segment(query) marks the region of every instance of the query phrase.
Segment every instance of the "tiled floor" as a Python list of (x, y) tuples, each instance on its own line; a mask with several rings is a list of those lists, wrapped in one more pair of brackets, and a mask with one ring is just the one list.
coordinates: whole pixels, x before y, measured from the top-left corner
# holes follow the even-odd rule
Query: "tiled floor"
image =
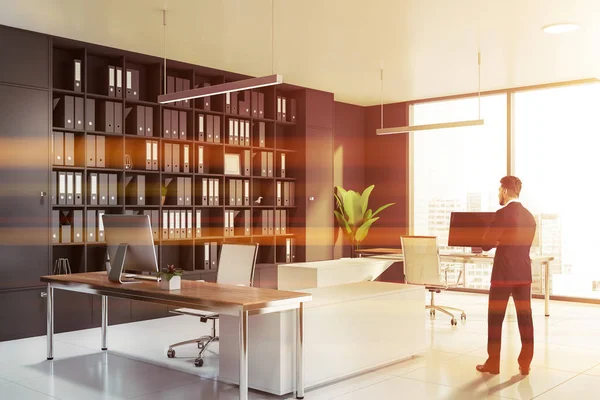
[[(516, 361), (520, 343), (514, 308), (511, 301), (504, 325), (501, 373), (495, 376), (478, 374), (474, 366), (486, 359), (486, 333), (487, 297), (483, 295), (452, 293), (443, 293), (436, 299), (441, 303), (465, 308), (469, 319), (454, 328), (443, 314), (428, 322), (426, 330), (429, 349), (416, 357), (375, 371), (307, 391), (306, 400), (329, 399), (349, 400), (368, 399), (376, 400), (419, 399), (572, 399), (600, 399), (600, 306), (561, 302), (551, 302), (551, 318), (543, 317), (543, 300), (534, 300), (535, 355), (530, 376), (520, 376)], [(238, 387), (217, 382), (218, 368), (218, 344), (205, 358), (205, 365), (201, 368), (193, 367), (194, 346), (179, 348), (176, 359), (166, 359), (165, 354), (168, 343), (190, 338), (188, 332), (207, 333), (209, 327), (192, 317), (178, 316), (170, 318), (109, 327), (109, 352), (98, 351), (100, 329), (95, 329), (56, 335), (55, 360), (51, 362), (45, 359), (46, 344), (45, 337), (40, 337), (0, 343), (0, 400), (74, 399), (138, 399), (149, 400), (172, 399), (238, 399)], [(280, 397), (252, 391), (250, 399), (293, 399), (291, 395)]]

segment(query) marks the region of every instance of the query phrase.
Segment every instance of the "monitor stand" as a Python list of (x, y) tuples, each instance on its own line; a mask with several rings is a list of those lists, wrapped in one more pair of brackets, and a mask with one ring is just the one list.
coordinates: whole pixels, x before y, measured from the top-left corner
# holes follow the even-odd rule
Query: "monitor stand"
[(482, 254), (483, 250), (482, 247), (471, 247), (471, 253), (476, 254)]
[[(122, 279), (122, 275), (126, 253), (127, 253), (128, 243), (120, 243), (115, 254), (114, 260), (107, 260), (108, 279), (110, 282), (119, 283), (128, 283), (135, 281), (132, 279)], [(107, 259), (108, 257), (108, 250), (107, 252)]]

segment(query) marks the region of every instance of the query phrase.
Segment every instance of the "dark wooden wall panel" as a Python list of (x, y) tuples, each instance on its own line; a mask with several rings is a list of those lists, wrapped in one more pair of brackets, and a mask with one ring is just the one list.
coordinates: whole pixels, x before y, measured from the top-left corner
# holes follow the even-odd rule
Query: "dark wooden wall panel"
[(46, 333), (46, 299), (41, 297), (41, 293), (46, 291), (45, 288), (38, 288), (26, 290), (0, 292), (0, 341), (4, 341), (43, 335)]
[(0, 70), (0, 82), (38, 87), (43, 88), (49, 88), (49, 36), (0, 25), (0, 52), (2, 60)]
[(333, 93), (326, 92), (315, 90), (306, 90), (306, 126), (320, 127), (332, 130), (334, 123), (334, 97)]

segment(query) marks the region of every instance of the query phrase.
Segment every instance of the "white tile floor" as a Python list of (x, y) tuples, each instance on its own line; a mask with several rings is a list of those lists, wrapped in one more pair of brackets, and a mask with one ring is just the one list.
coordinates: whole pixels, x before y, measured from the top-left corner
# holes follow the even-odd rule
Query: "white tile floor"
[[(516, 360), (520, 344), (514, 308), (511, 301), (504, 325), (501, 373), (495, 376), (478, 374), (474, 366), (486, 359), (486, 335), (487, 295), (444, 293), (437, 298), (440, 303), (465, 308), (469, 319), (453, 328), (444, 315), (438, 315), (437, 320), (428, 321), (426, 330), (429, 349), (416, 357), (375, 371), (307, 391), (306, 400), (337, 399), (341, 400), (430, 399), (572, 399), (600, 399), (600, 306), (552, 301), (549, 318), (543, 317), (543, 300), (534, 300), (535, 355), (530, 376), (520, 376)], [(201, 368), (194, 368), (193, 359), (197, 351), (193, 346), (178, 348), (176, 359), (167, 359), (165, 354), (168, 343), (190, 338), (189, 332), (207, 333), (209, 327), (192, 317), (178, 316), (167, 319), (155, 320), (109, 327), (109, 352), (99, 352), (100, 329), (56, 334), (55, 361), (45, 360), (46, 345), (45, 336), (0, 343), (0, 400), (74, 399), (141, 399), (145, 400), (176, 399), (237, 399), (238, 387), (217, 382), (218, 368), (218, 343), (205, 358), (205, 365)], [(280, 397), (252, 391), (250, 399), (293, 399), (291, 395)]]

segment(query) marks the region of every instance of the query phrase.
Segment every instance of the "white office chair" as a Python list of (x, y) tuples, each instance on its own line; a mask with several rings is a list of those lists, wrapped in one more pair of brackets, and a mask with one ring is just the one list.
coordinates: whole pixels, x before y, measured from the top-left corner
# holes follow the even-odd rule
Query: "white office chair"
[[(444, 313), (450, 316), (452, 326), (457, 324), (454, 314), (447, 310), (461, 311), (461, 320), (466, 320), (466, 314), (464, 310), (452, 307), (435, 305), (434, 300), (434, 294), (439, 293), (444, 289), (453, 286), (458, 286), (462, 273), (462, 268), (455, 284), (448, 284), (448, 272), (452, 267), (442, 268), (440, 260), (436, 236), (402, 236), (401, 240), (404, 263), (404, 268), (405, 282), (408, 284), (424, 285), (427, 290), (431, 293), (431, 300), (430, 305), (426, 305), (426, 309), (430, 309), (430, 316), (435, 317), (436, 310)], [(444, 278), (441, 280), (442, 272)]]
[[(216, 283), (246, 286), (252, 286), (259, 244), (252, 243), (250, 244), (223, 244), (221, 248), (216, 279)], [(199, 338), (176, 343), (169, 346), (167, 353), (168, 358), (175, 358), (175, 352), (174, 347), (195, 343), (200, 350), (198, 356), (194, 362), (196, 367), (201, 367), (203, 364), (202, 356), (210, 344), (219, 339), (216, 330), (216, 321), (220, 316), (216, 313), (192, 309), (182, 308), (171, 312), (178, 314), (190, 315), (200, 317), (201, 322), (212, 321), (211, 334)]]

